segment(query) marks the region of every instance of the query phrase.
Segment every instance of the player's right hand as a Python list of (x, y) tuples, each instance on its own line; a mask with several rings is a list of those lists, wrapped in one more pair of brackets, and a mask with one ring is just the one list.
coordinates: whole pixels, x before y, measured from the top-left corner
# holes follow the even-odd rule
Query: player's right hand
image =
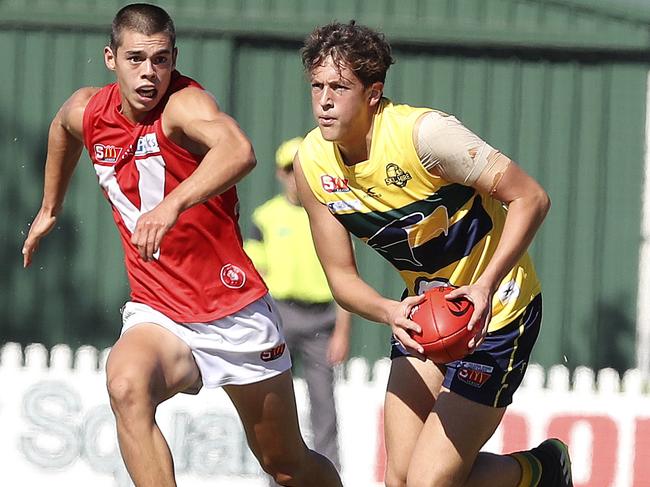
[(136, 248), (141, 258), (146, 262), (156, 258), (163, 238), (169, 229), (174, 225), (178, 218), (179, 214), (178, 209), (171, 204), (168, 199), (163, 199), (163, 201), (151, 210), (141, 215), (138, 220), (134, 231), (132, 235), (131, 242)]
[(424, 350), (421, 345), (410, 336), (408, 332), (410, 330), (418, 334), (421, 330), (420, 325), (409, 319), (412, 309), (426, 299), (424, 294), (416, 296), (410, 296), (397, 303), (390, 313), (388, 323), (391, 327), (393, 334), (398, 341), (414, 355), (424, 358), (423, 354)]
[(460, 286), (449, 293), (444, 297), (449, 300), (453, 300), (461, 297), (470, 300), (474, 306), (474, 311), (467, 327), (470, 331), (474, 329), (477, 330), (474, 336), (468, 343), (468, 347), (472, 353), (482, 342), (486, 335), (491, 318), (492, 306), (491, 308), (492, 298), (494, 292), (491, 288), (476, 284), (465, 286)]
[(23, 267), (27, 268), (31, 263), (34, 252), (37, 250), (40, 240), (52, 230), (56, 223), (56, 217), (49, 211), (41, 208), (32, 223), (29, 230), (28, 235), (23, 245), (22, 251), (23, 257)]

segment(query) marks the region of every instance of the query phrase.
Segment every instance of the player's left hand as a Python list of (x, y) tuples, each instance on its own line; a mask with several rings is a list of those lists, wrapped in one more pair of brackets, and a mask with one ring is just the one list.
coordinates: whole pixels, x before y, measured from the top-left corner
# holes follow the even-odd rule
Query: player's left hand
[(475, 284), (474, 285), (462, 286), (453, 290), (444, 297), (450, 301), (462, 297), (472, 302), (474, 306), (474, 311), (467, 326), (470, 331), (476, 329), (476, 333), (468, 344), (470, 351), (472, 351), (481, 344), (486, 335), (491, 318), (493, 292), (489, 288)]
[(56, 216), (44, 208), (41, 208), (30, 226), (29, 232), (22, 249), (23, 261), (23, 267), (26, 268), (31, 264), (34, 254), (39, 246), (40, 240), (52, 230), (56, 223)]
[(136, 227), (132, 235), (131, 242), (137, 249), (142, 259), (146, 262), (153, 259), (159, 251), (162, 239), (168, 231), (177, 221), (179, 213), (172, 205), (163, 200), (160, 204), (148, 212), (142, 214), (136, 223)]

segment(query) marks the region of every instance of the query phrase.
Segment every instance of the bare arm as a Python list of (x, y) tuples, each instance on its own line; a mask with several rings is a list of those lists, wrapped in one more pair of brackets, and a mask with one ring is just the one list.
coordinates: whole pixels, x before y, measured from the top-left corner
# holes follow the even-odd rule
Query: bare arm
[(494, 291), (508, 272), (511, 270), (527, 249), (550, 209), (550, 200), (546, 192), (537, 181), (530, 176), (519, 166), (504, 155), (495, 151), (488, 157), (488, 161), (496, 168), (502, 167), (504, 170), (501, 175), (486, 171), (481, 175), (474, 186), (479, 191), (487, 194), (507, 205), (508, 210), (502, 235), (492, 259), (476, 284), (484, 286)]
[(60, 108), (50, 125), (45, 169), (43, 197), (40, 209), (30, 227), (29, 232), (22, 249), (24, 268), (29, 266), (41, 239), (52, 230), (56, 222), (56, 218), (62, 207), (65, 195), (83, 148), (83, 116), (86, 105), (90, 99), (98, 90), (97, 88), (82, 88), (74, 93)]
[(159, 205), (139, 218), (131, 240), (144, 260), (149, 260), (159, 248), (164, 235), (174, 224), (182, 212), (228, 190), (255, 167), (256, 161), (251, 144), (243, 132), (231, 117), (220, 111), (214, 99), (205, 91), (194, 88), (186, 88), (172, 96), (163, 114), (163, 130), (175, 142), (193, 153), (203, 155), (203, 159), (194, 172), (165, 197)]
[(490, 319), (492, 297), (503, 279), (525, 252), (550, 208), (550, 203), (547, 193), (536, 181), (508, 157), (493, 149), (461, 124), (456, 119), (434, 114), (421, 117), (414, 129), (413, 135), (421, 160), (436, 161), (429, 169), (431, 173), (450, 182), (470, 185), (481, 193), (498, 200), (508, 207), (504, 228), (495, 252), (486, 269), (472, 286), (463, 286), (448, 295), (449, 299), (464, 296), (472, 300), (475, 306), (475, 312), (468, 326), (472, 329), (478, 322), (483, 325), (479, 339), (484, 336)]
[(421, 352), (423, 348), (408, 335), (407, 330), (419, 331), (419, 325), (407, 319), (411, 309), (422, 300), (421, 296), (408, 298), (402, 302), (394, 301), (383, 296), (361, 279), (357, 269), (352, 245), (349, 234), (324, 205), (317, 201), (310, 189), (301, 168), (299, 159), (296, 154), (294, 165), (298, 193), (302, 204), (308, 214), (315, 247), (336, 301), (345, 309), (372, 321), (389, 324), (397, 338), (406, 346)]
[(504, 168), (501, 174), (485, 170), (473, 186), (481, 192), (487, 194), (507, 205), (508, 209), (503, 231), (495, 252), (486, 268), (473, 286), (459, 288), (449, 295), (450, 299), (459, 296), (468, 296), (475, 303), (475, 312), (468, 326), (471, 330), (476, 324), (482, 325), (481, 331), (477, 338), (470, 346), (478, 344), (486, 334), (491, 316), (492, 297), (498, 288), (502, 280), (526, 251), (550, 208), (550, 200), (544, 189), (520, 167), (506, 156), (495, 151), (487, 158), (491, 165), (487, 167)]

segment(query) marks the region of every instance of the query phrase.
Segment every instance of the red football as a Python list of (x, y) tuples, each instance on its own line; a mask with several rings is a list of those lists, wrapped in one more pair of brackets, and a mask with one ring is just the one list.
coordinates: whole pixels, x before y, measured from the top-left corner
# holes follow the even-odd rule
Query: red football
[(442, 364), (460, 359), (469, 353), (468, 344), (477, 330), (468, 331), (467, 326), (474, 310), (473, 304), (469, 300), (462, 298), (451, 301), (443, 297), (454, 289), (446, 286), (432, 288), (425, 292), (426, 299), (412, 312), (410, 319), (420, 325), (422, 332), (417, 334), (410, 332), (413, 339), (422, 345), (424, 349), (424, 354), (434, 362)]

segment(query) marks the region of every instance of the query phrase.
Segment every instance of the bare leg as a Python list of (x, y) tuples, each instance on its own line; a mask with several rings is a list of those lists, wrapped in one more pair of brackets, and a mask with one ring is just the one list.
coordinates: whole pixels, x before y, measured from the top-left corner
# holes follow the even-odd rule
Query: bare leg
[(112, 408), (115, 415), (120, 450), (130, 476), (137, 487), (175, 487), (172, 457), (168, 446), (155, 420), (155, 411), (158, 404), (199, 381), (200, 374), (188, 346), (170, 332), (155, 324), (140, 324), (126, 332), (116, 343), (112, 349), (107, 364), (107, 384)]
[(433, 408), (443, 377), (442, 372), (430, 361), (424, 362), (412, 357), (399, 357), (392, 361), (385, 402), (384, 413), (384, 420), (385, 438), (387, 453), (387, 467), (385, 481), (387, 487), (406, 487), (408, 469), (412, 455), (420, 433), (429, 414)]
[(470, 401), (441, 387), (444, 376), (443, 369), (429, 361), (424, 362), (412, 357), (401, 357), (393, 360), (387, 391), (385, 406), (385, 430), (387, 454), (387, 469), (385, 482), (387, 487), (445, 487), (450, 486), (483, 487), (487, 485), (497, 487), (513, 487), (518, 484), (521, 474), (520, 466), (513, 457), (478, 452), (492, 435), (503, 417), (506, 408), (493, 408)]
[(507, 456), (478, 453), (497, 428), (505, 412), (505, 408), (494, 408), (476, 403), (444, 389), (439, 395), (433, 410), (426, 422), (418, 439), (409, 468), (407, 483), (409, 487), (476, 487), (488, 485), (495, 487), (516, 487), (519, 481), (521, 470), (516, 460)]
[(342, 486), (339, 476), (331, 462), (321, 455), (307, 448), (302, 438), (299, 428), (291, 372), (287, 371), (277, 376), (251, 385), (224, 387), (236, 408), (242, 421), (250, 448), (258, 459), (263, 469), (273, 477), (277, 483), (285, 486), (306, 487), (333, 487)]

